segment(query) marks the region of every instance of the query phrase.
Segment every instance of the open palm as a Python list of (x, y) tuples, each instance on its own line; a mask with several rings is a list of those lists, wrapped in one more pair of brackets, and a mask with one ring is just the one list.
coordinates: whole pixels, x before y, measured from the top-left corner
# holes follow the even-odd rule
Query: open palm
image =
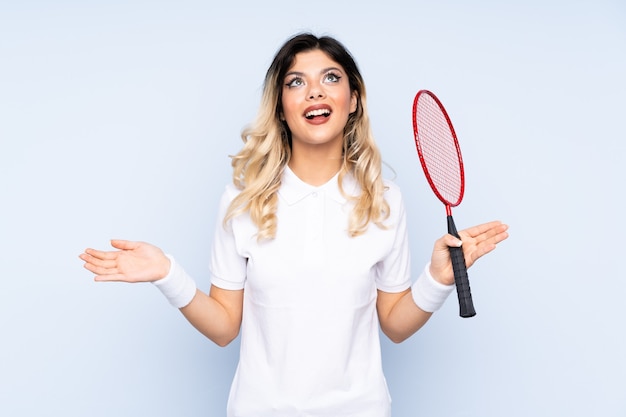
[(84, 267), (95, 275), (95, 281), (145, 282), (155, 281), (167, 276), (170, 266), (170, 261), (160, 248), (144, 242), (137, 242), (122, 240), (112, 240), (111, 245), (118, 250), (110, 251), (102, 251), (89, 248), (78, 257), (85, 262)]
[[(462, 242), (462, 246), (467, 268), (473, 265), (479, 258), (495, 249), (497, 244), (509, 237), (507, 232), (508, 226), (498, 221), (493, 221), (488, 223), (483, 224), (466, 229), (459, 232)], [(454, 283), (454, 275), (452, 265), (450, 259), (449, 246), (455, 246), (459, 241), (453, 236), (448, 234), (436, 241), (431, 259), (430, 273), (435, 279), (443, 284), (450, 285)]]

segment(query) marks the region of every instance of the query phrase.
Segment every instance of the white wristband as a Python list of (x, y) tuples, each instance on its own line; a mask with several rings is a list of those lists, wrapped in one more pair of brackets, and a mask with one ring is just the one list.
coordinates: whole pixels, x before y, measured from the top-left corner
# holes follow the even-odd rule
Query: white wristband
[(181, 266), (177, 264), (171, 255), (166, 255), (169, 259), (171, 263), (168, 275), (162, 279), (152, 282), (163, 294), (174, 307), (179, 308), (184, 307), (190, 303), (195, 295), (197, 286), (195, 282), (185, 271)]
[(432, 277), (429, 271), (430, 263), (428, 263), (420, 276), (412, 286), (412, 296), (414, 301), (419, 308), (427, 312), (435, 312), (441, 307), (449, 295), (453, 290), (455, 286), (454, 284), (448, 285), (441, 284)]

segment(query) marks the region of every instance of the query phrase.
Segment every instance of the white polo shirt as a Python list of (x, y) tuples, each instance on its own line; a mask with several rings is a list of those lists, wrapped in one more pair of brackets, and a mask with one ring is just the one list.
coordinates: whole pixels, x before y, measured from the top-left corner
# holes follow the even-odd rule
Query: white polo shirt
[[(233, 218), (225, 229), (221, 222), (229, 204), (239, 191), (230, 184), (222, 197), (211, 261), (211, 283), (217, 287), (233, 290), (244, 289), (244, 299), (240, 357), (228, 402), (228, 417), (358, 416), (363, 417), (390, 417), (390, 399), (382, 370), (376, 300), (377, 288), (387, 292), (400, 292), (410, 287), (410, 265), (404, 207), (400, 191), (395, 184), (388, 182), (385, 197), (392, 211), (385, 230), (371, 224), (364, 235), (352, 238), (346, 233), (351, 206), (340, 193), (336, 176), (323, 186), (315, 187), (305, 183), (286, 167), (279, 192), (277, 233), (275, 239), (258, 242), (256, 238), (257, 228), (246, 214)], [(343, 183), (346, 193), (356, 194), (360, 188), (352, 176), (346, 176)]]

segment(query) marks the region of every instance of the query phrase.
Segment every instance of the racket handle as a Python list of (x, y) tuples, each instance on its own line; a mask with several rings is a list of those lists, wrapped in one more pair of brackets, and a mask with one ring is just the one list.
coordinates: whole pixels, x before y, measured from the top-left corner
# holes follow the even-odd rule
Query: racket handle
[[(469, 282), (466, 265), (462, 248), (458, 247), (449, 247), (454, 274), (460, 310), (460, 316), (466, 318), (475, 316), (476, 314), (473, 303)], [(448, 232), (454, 236), (460, 238), (455, 226), (454, 221), (451, 215), (447, 216)]]

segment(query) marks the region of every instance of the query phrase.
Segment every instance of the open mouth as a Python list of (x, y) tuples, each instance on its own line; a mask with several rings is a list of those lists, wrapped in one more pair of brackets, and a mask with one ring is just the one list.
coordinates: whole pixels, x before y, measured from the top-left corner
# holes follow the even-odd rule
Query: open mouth
[(305, 118), (309, 119), (307, 120), (312, 120), (316, 118), (320, 118), (322, 117), (326, 118), (330, 116), (331, 112), (329, 109), (316, 109), (305, 113)]

